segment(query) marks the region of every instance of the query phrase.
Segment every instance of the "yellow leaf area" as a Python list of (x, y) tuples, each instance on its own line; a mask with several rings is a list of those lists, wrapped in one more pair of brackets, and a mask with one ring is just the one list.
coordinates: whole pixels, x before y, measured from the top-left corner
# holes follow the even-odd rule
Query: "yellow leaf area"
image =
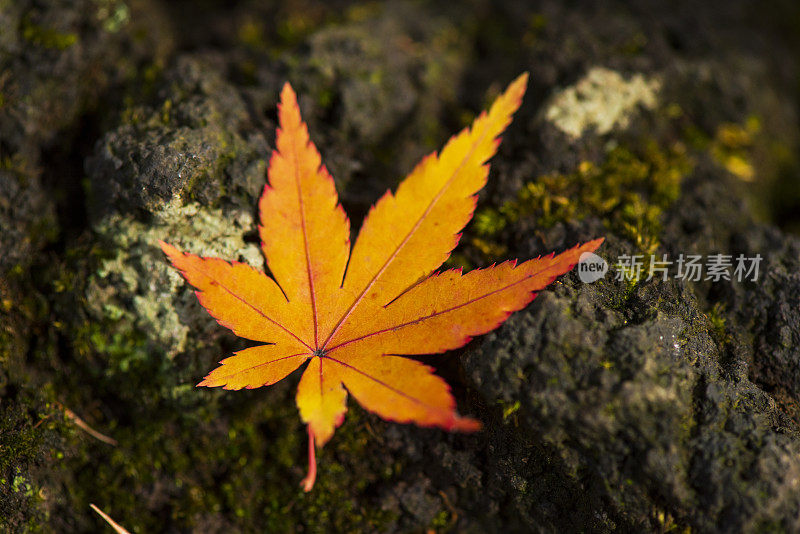
[(596, 250), (603, 239), (594, 240), (561, 253), (518, 263), (512, 261), (463, 274), (459, 269), (432, 274), (450, 256), (474, 210), (477, 192), (486, 184), (489, 163), (526, 90), (527, 74), (521, 75), (472, 125), (450, 139), (443, 149), (424, 158), (394, 192), (386, 192), (369, 211), (351, 252), (349, 220), (339, 202), (334, 184), (302, 121), (294, 92), (287, 83), (282, 90), (276, 144), (269, 166), (268, 179), (259, 203), (262, 246), (272, 277), (244, 264), (186, 254), (162, 241), (161, 248), (196, 291), (199, 301), (218, 322), (242, 337), (267, 344), (241, 350), (223, 361), (198, 385), (236, 390), (274, 384), (305, 364), (296, 399), (302, 420), (308, 425), (310, 468), (303, 487), (312, 488), (316, 471), (313, 445), (324, 446), (344, 417), (348, 393), (366, 409), (389, 420), (470, 432), (480, 428), (477, 420), (459, 416), (448, 384), (428, 366), (404, 356), (440, 353), (463, 346), (473, 337), (497, 328), (511, 313), (526, 306), (539, 291), (575, 265), (583, 252)]

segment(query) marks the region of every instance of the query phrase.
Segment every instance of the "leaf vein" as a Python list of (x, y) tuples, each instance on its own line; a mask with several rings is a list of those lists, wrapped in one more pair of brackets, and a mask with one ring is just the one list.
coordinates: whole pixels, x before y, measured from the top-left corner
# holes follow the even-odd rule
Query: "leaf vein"
[(271, 323), (280, 328), (311, 351), (311, 347), (295, 334), (287, 328), (270, 317), (259, 308), (234, 292), (224, 284), (217, 280), (206, 271), (199, 268), (195, 268), (196, 271), (213, 280), (215, 286), (220, 287), (233, 297), (252, 309)]
[[(424, 321), (459, 309), (501, 292), (505, 291), (541, 274), (551, 267), (552, 265), (526, 276), (517, 281), (474, 298), (468, 300), (452, 307), (434, 312), (430, 314), (404, 323), (379, 330), (346, 341), (325, 350), (329, 353), (346, 345), (371, 337), (417, 324)], [(549, 284), (544, 284), (545, 287)], [(538, 290), (531, 290), (532, 292)]]
[[(330, 360), (354, 371), (388, 389), (402, 397), (414, 402), (431, 410), (442, 412), (447, 410), (429, 404), (398, 389), (360, 369), (350, 364), (344, 362), (335, 358), (331, 357), (327, 355), (321, 357), (321, 358)], [(395, 357), (403, 357), (401, 356), (392, 356)]]
[(435, 205), (450, 186), (455, 178), (461, 171), (472, 156), (477, 147), (483, 142), (489, 128), (488, 122), (484, 127), (477, 141), (471, 146), (469, 151), (440, 190), (429, 203), (426, 209), (406, 235), (403, 240), (399, 243), (378, 272), (373, 276), (367, 285), (353, 302), (328, 336), (323, 345), (323, 348), (332, 339), (354, 310), (378, 279), (399, 254), (399, 253), (415, 233), (426, 218)]
[[(214, 380), (225, 380), (233, 377), (239, 374), (261, 367), (274, 363), (288, 359), (300, 356), (306, 355), (308, 353), (298, 353), (268, 361), (236, 371), (231, 374), (226, 375), (219, 377), (214, 377)], [(222, 363), (223, 368), (226, 364)]]

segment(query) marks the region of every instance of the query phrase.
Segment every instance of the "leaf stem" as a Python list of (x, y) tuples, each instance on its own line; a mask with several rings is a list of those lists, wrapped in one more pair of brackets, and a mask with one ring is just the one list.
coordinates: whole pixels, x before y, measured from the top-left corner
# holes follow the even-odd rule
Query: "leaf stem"
[(315, 453), (315, 437), (310, 425), (307, 426), (309, 439), (308, 446), (309, 467), (307, 476), (300, 482), (304, 491), (309, 492), (313, 487), (315, 482), (317, 471), (317, 467)]

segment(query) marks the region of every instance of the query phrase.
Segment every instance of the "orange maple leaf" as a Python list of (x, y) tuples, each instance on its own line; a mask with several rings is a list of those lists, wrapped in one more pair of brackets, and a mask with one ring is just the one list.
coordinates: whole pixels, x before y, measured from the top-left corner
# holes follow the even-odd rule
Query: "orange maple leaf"
[(351, 253), (349, 221), (338, 199), (334, 184), (307, 132), (290, 84), (283, 86), (279, 108), (279, 127), (265, 187), (259, 203), (261, 245), (273, 278), (245, 264), (191, 255), (160, 241), (163, 251), (196, 291), (199, 301), (218, 322), (243, 338), (268, 343), (236, 352), (197, 385), (237, 390), (272, 385), (306, 363), (295, 398), (303, 421), (307, 424), (309, 439), (309, 472), (303, 483), (306, 492), (312, 488), (316, 474), (315, 446), (323, 447), (343, 420), (348, 392), (366, 409), (389, 420), (463, 431), (478, 430), (480, 422), (457, 415), (449, 386), (426, 365), (403, 356), (440, 353), (463, 346), (473, 337), (497, 328), (511, 313), (526, 306), (540, 290), (574, 266), (583, 252), (597, 249), (602, 237), (566, 251), (520, 263), (512, 261), (462, 274), (460, 269), (431, 274), (450, 256), (474, 210), (477, 192), (485, 185), (492, 156), (525, 91), (528, 74), (522, 74), (471, 126), (450, 139), (439, 155), (434, 153), (423, 159), (392, 195), (389, 190), (369, 211)]

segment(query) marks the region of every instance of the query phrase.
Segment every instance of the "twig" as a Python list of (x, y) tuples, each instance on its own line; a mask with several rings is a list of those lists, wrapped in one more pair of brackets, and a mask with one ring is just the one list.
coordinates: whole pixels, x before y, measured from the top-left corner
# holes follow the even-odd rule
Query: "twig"
[(77, 426), (93, 437), (107, 444), (114, 446), (118, 445), (118, 442), (114, 439), (91, 428), (87, 423), (68, 408), (58, 403), (64, 412), (66, 416), (70, 418)]
[(130, 532), (120, 525), (113, 520), (98, 507), (90, 502), (90, 507), (98, 514), (119, 534), (130, 534)]

